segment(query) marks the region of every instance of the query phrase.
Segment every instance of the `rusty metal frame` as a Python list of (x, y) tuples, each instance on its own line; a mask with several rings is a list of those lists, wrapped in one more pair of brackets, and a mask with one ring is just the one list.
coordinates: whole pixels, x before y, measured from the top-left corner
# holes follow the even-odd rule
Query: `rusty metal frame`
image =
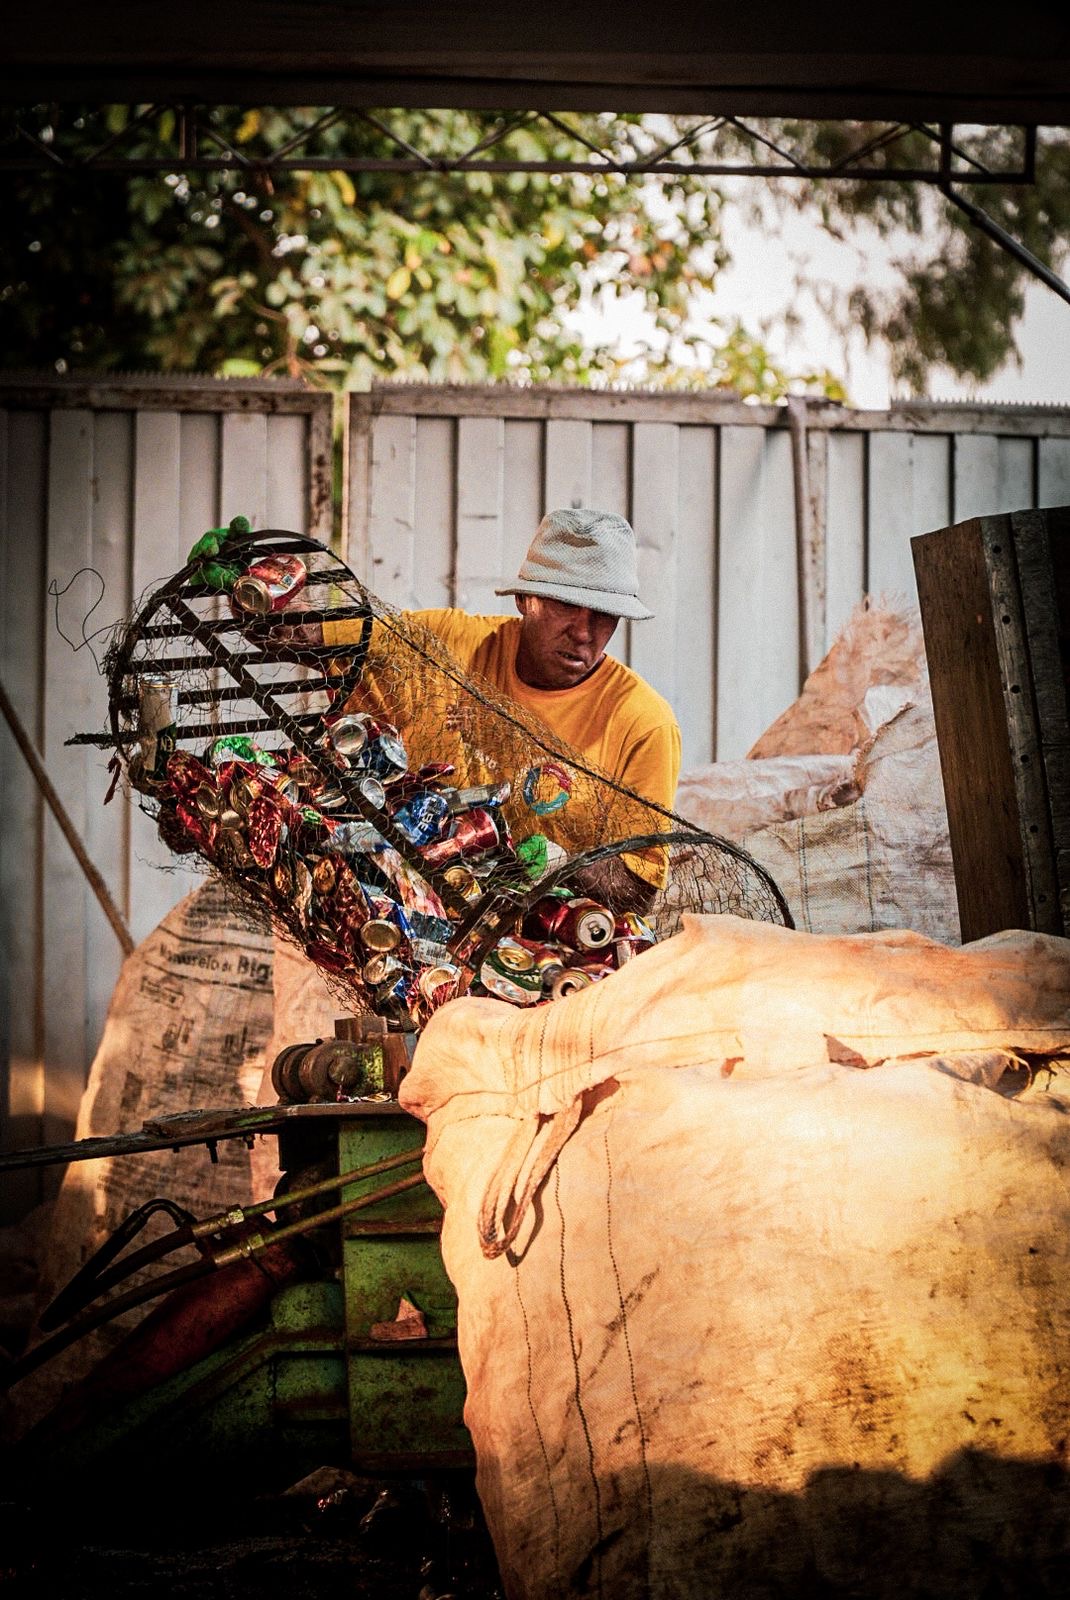
[[(54, 133), (46, 139), (26, 126), (26, 112), (17, 112), (4, 147), (0, 142), (0, 172), (114, 172), (143, 174), (181, 172), (233, 172), (265, 176), (288, 171), (343, 171), (349, 173), (513, 174), (520, 173), (615, 175), (626, 178), (749, 177), (834, 181), (999, 184), (1027, 184), (1034, 181), (1036, 127), (1024, 124), (1005, 124), (1021, 135), (1022, 161), (996, 169), (987, 168), (954, 140), (955, 123), (941, 124), (938, 135), (918, 121), (889, 120), (875, 134), (869, 133), (847, 155), (826, 164), (805, 160), (783, 139), (775, 138), (736, 115), (703, 118), (673, 141), (625, 160), (559, 112), (535, 109), (503, 115), (500, 125), (467, 149), (446, 156), (420, 148), (391, 126), (389, 111), (326, 107), (307, 127), (296, 130), (273, 149), (253, 155), (233, 145), (214, 123), (212, 107), (184, 101), (140, 107), (127, 127), (110, 135), (89, 156), (65, 156)], [(313, 154), (307, 149), (317, 134), (345, 119), (384, 138), (395, 152), (389, 155)], [(521, 159), (502, 148), (511, 133), (542, 122), (572, 140), (585, 154), (541, 160)], [(900, 166), (876, 163), (871, 158), (915, 132), (926, 133), (940, 147), (932, 165)], [(174, 135), (157, 154), (134, 154), (122, 150), (129, 136), (167, 111), (174, 115)], [(701, 145), (724, 128), (746, 139), (757, 152), (753, 160), (714, 159), (701, 153)], [(424, 110), (428, 132), (434, 132), (434, 110)]]

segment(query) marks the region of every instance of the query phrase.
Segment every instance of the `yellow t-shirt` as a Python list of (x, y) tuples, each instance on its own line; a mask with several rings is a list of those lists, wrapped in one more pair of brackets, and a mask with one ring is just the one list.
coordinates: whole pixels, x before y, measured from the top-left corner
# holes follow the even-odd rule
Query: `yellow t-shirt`
[[(551, 731), (551, 735), (628, 790), (667, 808), (673, 804), (681, 759), (680, 731), (670, 705), (626, 665), (606, 656), (584, 682), (566, 689), (537, 689), (522, 682), (515, 669), (521, 622), (518, 616), (474, 616), (451, 608), (402, 613), (401, 623), (422, 625), (442, 641), (462, 671), (478, 675)], [(558, 842), (571, 854), (607, 840), (664, 831), (672, 824), (657, 813), (611, 793), (600, 816), (594, 816), (585, 779), (574, 785), (551, 754), (534, 750), (525, 771), (512, 774), (516, 805), (527, 807), (530, 828)], [(396, 723), (415, 761), (451, 758), (449, 733), (455, 722), (450, 710), (421, 696), (418, 659), (411, 676), (392, 679), (390, 693), (375, 689), (369, 679), (381, 679), (393, 644), (384, 624), (375, 625), (364, 681), (352, 700)], [(629, 867), (652, 883), (664, 882), (664, 851), (626, 857)], [(341, 647), (358, 640), (359, 622), (324, 623), (326, 644)], [(463, 690), (458, 686), (456, 700), (463, 702)]]

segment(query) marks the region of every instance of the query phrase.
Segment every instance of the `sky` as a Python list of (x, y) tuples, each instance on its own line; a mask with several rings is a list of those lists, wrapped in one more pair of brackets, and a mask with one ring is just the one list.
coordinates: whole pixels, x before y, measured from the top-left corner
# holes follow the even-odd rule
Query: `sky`
[[(891, 381), (886, 348), (867, 344), (858, 330), (845, 342), (818, 306), (822, 285), (844, 289), (861, 280), (892, 284), (891, 262), (899, 255), (916, 253), (919, 241), (905, 232), (882, 241), (873, 229), (855, 240), (837, 241), (822, 229), (816, 214), (790, 212), (780, 219), (777, 235), (749, 223), (744, 206), (727, 205), (722, 214), (725, 238), (733, 261), (718, 277), (716, 290), (697, 298), (695, 322), (700, 326), (704, 318), (716, 318), (729, 325), (737, 319), (752, 333), (763, 335), (772, 357), (790, 371), (827, 368), (845, 379), (850, 403), (858, 407), (884, 409), (900, 392)], [(926, 398), (941, 400), (978, 400), (990, 403), (1040, 403), (1070, 405), (1070, 305), (1037, 279), (1025, 288), (1026, 310), (1018, 331), (1021, 367), (1012, 360), (986, 384), (960, 379), (948, 370), (931, 374)], [(587, 335), (614, 339), (625, 352), (650, 330), (640, 293), (618, 297), (609, 307), (590, 305), (577, 320)], [(797, 314), (797, 325), (787, 330), (782, 318), (788, 310)]]

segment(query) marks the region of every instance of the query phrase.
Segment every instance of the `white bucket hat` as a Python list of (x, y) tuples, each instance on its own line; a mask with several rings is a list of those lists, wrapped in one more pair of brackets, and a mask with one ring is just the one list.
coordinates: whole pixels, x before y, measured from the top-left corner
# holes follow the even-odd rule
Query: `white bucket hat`
[(638, 571), (636, 538), (630, 523), (618, 514), (592, 509), (574, 508), (550, 511), (542, 518), (514, 583), (494, 590), (496, 594), (532, 594), (615, 616), (639, 620), (654, 616), (638, 599)]

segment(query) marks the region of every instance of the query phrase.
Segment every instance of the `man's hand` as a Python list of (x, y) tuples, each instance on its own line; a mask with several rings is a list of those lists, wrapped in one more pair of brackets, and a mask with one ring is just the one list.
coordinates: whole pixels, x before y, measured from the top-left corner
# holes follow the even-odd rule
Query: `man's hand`
[(618, 914), (631, 911), (644, 916), (653, 905), (657, 892), (656, 888), (634, 874), (619, 857), (608, 857), (582, 869), (571, 876), (570, 881), (591, 897)]

